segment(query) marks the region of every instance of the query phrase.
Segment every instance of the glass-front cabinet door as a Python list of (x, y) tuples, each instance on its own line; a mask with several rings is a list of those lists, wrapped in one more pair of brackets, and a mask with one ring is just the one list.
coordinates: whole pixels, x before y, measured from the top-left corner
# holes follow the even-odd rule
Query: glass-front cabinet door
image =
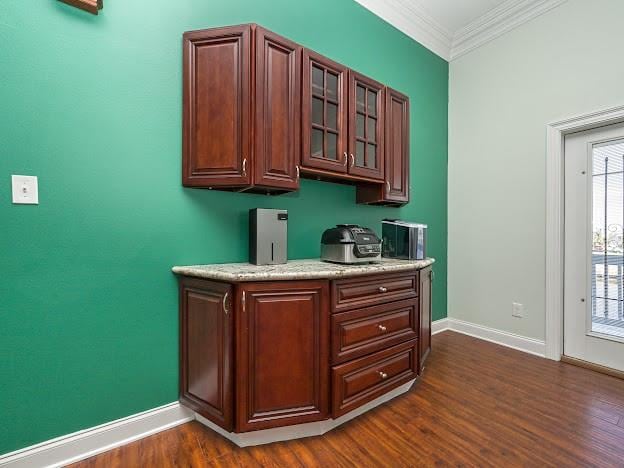
[(303, 83), (302, 124), (303, 136), (302, 167), (343, 173), (347, 171), (348, 162), (347, 145), (347, 78), (348, 74), (347, 68), (315, 53), (304, 49), (303, 56)]
[(350, 75), (350, 84), (349, 95), (350, 99), (349, 119), (350, 123), (349, 134), (349, 174), (365, 177), (372, 179), (383, 180), (384, 176), (384, 97), (384, 85), (352, 71)]

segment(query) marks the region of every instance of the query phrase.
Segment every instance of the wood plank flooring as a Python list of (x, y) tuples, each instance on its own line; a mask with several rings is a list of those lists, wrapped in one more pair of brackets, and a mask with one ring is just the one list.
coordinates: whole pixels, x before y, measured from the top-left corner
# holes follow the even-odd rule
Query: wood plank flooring
[(453, 332), (444, 332), (433, 337), (433, 350), (422, 379), (406, 394), (322, 436), (241, 449), (198, 423), (192, 422), (72, 465), (81, 468), (94, 467), (264, 467), (483, 466), (507, 467), (520, 466), (560, 467), (577, 466), (624, 467), (624, 381), (567, 364), (554, 362)]

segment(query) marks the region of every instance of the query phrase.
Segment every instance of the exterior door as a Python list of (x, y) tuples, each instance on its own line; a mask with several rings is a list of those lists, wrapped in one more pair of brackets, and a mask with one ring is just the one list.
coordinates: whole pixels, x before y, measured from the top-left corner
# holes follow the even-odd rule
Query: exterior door
[(301, 62), (301, 47), (286, 39), (262, 28), (256, 26), (256, 88), (255, 95), (256, 101), (255, 116), (256, 130), (255, 134), (254, 185), (295, 190), (299, 185), (299, 174), (298, 165), (300, 148)]
[(351, 70), (350, 75), (349, 100), (349, 174), (383, 181), (384, 175), (384, 110), (385, 102), (383, 85)]
[(322, 420), (328, 416), (329, 372), (329, 287), (327, 281), (290, 281), (246, 284), (242, 285), (241, 314), (237, 324), (237, 431), (247, 431)]
[(250, 139), (250, 54), (251, 26), (234, 26), (212, 30), (184, 33), (184, 68), (183, 91), (184, 107), (183, 185), (193, 187), (232, 187), (249, 185), (251, 181), (251, 172), (249, 165)]
[(624, 372), (624, 133), (624, 125), (617, 125), (568, 135), (565, 140), (565, 249), (564, 312), (564, 355)]
[(348, 158), (347, 149), (347, 111), (348, 75), (347, 68), (305, 48), (303, 52), (302, 131), (303, 138), (302, 167), (320, 169), (338, 173), (345, 173), (347, 169)]

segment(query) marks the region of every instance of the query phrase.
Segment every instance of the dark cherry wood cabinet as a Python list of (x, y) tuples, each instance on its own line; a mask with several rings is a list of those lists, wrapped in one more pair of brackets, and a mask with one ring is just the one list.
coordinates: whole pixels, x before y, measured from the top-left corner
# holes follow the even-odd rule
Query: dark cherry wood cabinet
[(431, 347), (431, 267), (418, 271), (375, 274), (336, 279), (235, 282), (230, 283), (180, 276), (180, 402), (230, 433), (240, 433), (322, 421), (341, 416), (416, 378), (421, 372)]
[(348, 105), (348, 69), (343, 66), (307, 49), (303, 49), (302, 99), (302, 139), (301, 166), (303, 171), (319, 174), (335, 173), (344, 175), (347, 171), (348, 155), (348, 123), (347, 119)]
[(409, 174), (410, 146), (409, 101), (408, 97), (390, 88), (386, 88), (385, 135), (385, 172), (385, 181), (384, 185), (374, 184), (362, 184), (357, 187), (356, 199), (358, 203), (379, 205), (398, 206), (406, 204), (409, 200)]
[(349, 174), (382, 181), (384, 177), (384, 114), (385, 94), (383, 85), (354, 71), (350, 71), (349, 85)]
[(238, 392), (236, 406), (238, 431), (247, 431), (321, 420), (328, 418), (329, 339), (328, 286), (327, 281), (294, 281), (286, 282), (241, 284), (241, 312), (237, 325), (237, 360), (236, 383)]
[(425, 361), (431, 350), (431, 341), (432, 305), (431, 299), (432, 297), (432, 289), (433, 271), (430, 267), (420, 271), (419, 276), (420, 289), (421, 293), (419, 297), (420, 323), (420, 350), (419, 354), (420, 358), (420, 370), (424, 369)]
[(229, 190), (278, 193), (296, 190), (299, 185), (300, 118), (301, 88), (301, 46), (256, 25), (251, 24), (190, 32), (184, 33), (183, 146), (183, 184), (189, 187), (216, 188)]
[(228, 284), (182, 277), (180, 281), (180, 367), (179, 382), (181, 402), (203, 416), (227, 430), (233, 430), (234, 397), (233, 386), (234, 354), (233, 343), (233, 317), (231, 303), (233, 287)]

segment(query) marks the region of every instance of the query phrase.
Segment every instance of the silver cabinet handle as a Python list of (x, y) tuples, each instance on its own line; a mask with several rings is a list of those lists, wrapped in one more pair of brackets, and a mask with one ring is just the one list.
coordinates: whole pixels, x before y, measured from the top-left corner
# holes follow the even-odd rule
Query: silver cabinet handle
[(351, 160), (351, 168), (353, 168), (355, 163), (355, 159), (353, 154), (350, 154)]
[(229, 310), (227, 306), (227, 300), (229, 293), (227, 291), (223, 297), (222, 304), (224, 313), (227, 315), (229, 312)]
[(298, 165), (296, 167), (296, 177), (298, 181), (300, 178), (300, 169)]
[(385, 332), (387, 329), (387, 327), (381, 324), (380, 325), (379, 323), (378, 328), (381, 332)]
[(388, 181), (386, 181), (387, 193), (391, 192), (390, 191), (390, 182)]
[(382, 379), (386, 379), (388, 376), (388, 374), (384, 372), (380, 371), (378, 373), (381, 378)]
[(344, 159), (344, 166), (346, 167), (348, 163), (348, 156), (347, 152), (345, 152), (343, 153)]
[(242, 309), (244, 313), (246, 310), (246, 295), (244, 290), (242, 293)]
[(247, 175), (246, 168), (247, 159), (245, 158), (244, 157), (242, 168), (243, 176), (245, 176)]
[(379, 292), (382, 293), (386, 293), (388, 291), (386, 287), (382, 286), (381, 285), (378, 289)]

